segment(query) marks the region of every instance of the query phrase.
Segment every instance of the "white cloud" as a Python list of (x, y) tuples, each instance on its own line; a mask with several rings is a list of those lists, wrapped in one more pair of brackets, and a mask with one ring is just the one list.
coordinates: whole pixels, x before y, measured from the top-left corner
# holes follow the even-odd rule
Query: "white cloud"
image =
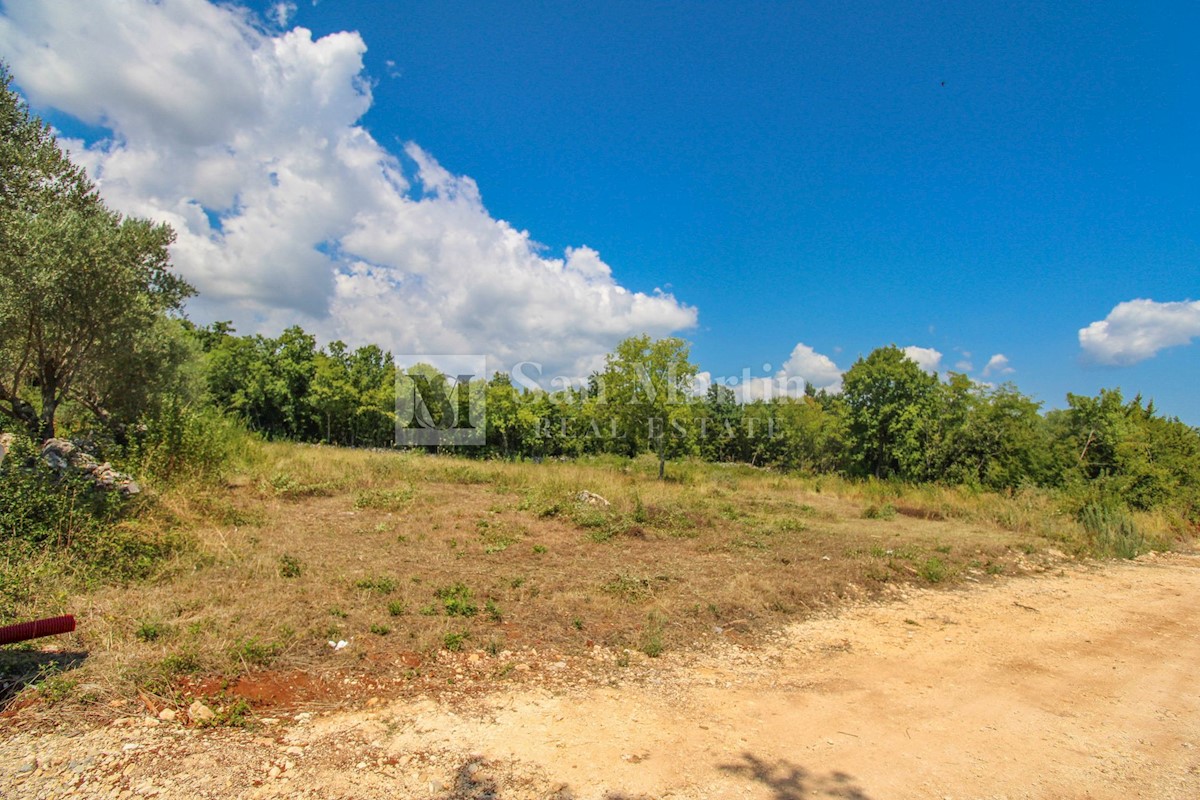
[(840, 391), (843, 371), (827, 356), (819, 353), (805, 343), (797, 343), (779, 375), (802, 379), (817, 388), (832, 391)]
[(1147, 299), (1135, 299), (1117, 304), (1104, 320), (1094, 322), (1078, 331), (1080, 346), (1088, 359), (1101, 364), (1126, 366), (1151, 358), (1161, 350), (1169, 347), (1189, 344), (1195, 338), (1200, 336), (1200, 301), (1158, 302)]
[(909, 346), (902, 349), (906, 356), (917, 363), (921, 368), (928, 372), (936, 374), (940, 368), (943, 354), (935, 349), (915, 346)]
[(691, 392), (694, 397), (702, 397), (706, 395), (709, 389), (713, 384), (713, 377), (710, 371), (699, 371), (693, 379)]
[(1013, 374), (1014, 370), (1009, 364), (1009, 360), (1004, 354), (993, 354), (983, 369), (983, 376), (987, 377), (994, 374), (999, 375)]
[(963, 359), (955, 363), (955, 368), (963, 373), (970, 372), (974, 368), (971, 361)]
[[(749, 368), (743, 368), (740, 375), (714, 378), (709, 373), (704, 373), (707, 384), (717, 383), (731, 388), (741, 403), (787, 397), (803, 397), (807, 383), (817, 388), (836, 393), (841, 391), (842, 372), (831, 359), (802, 343), (798, 343), (783, 366), (772, 375), (754, 376)], [(770, 364), (763, 364), (764, 371), (770, 371)]]
[(295, 3), (289, 2), (278, 2), (271, 6), (267, 13), (268, 17), (273, 21), (281, 28), (286, 27), (289, 21), (293, 18), (297, 11), (297, 7)]
[(803, 395), (803, 381), (790, 381), (785, 377), (765, 377), (753, 377), (732, 387), (740, 403), (749, 403), (758, 400), (769, 401), (773, 399), (791, 396), (798, 397)]
[[(697, 311), (663, 292), (635, 292), (621, 285), (596, 250), (570, 247), (560, 257), (547, 256), (527, 233), (489, 215), (474, 180), (453, 174), (415, 143), (396, 154), (384, 149), (359, 122), (373, 102), (362, 60), (367, 46), (358, 33), (335, 33), (315, 40), (306, 28), (270, 32), (245, 9), (197, 0), (54, 2), (9, 0), (0, 19), (0, 48), (34, 106), (49, 106), (111, 131), (112, 137), (86, 148), (79, 142), (66, 143), (98, 182), (107, 201), (122, 211), (170, 222), (179, 235), (172, 254), (179, 271), (202, 291), (190, 309), (197, 319), (233, 318), (240, 327), (273, 332), (297, 322), (326, 339), (340, 337), (355, 345), (373, 341), (396, 352), (483, 352), (501, 361), (540, 360), (546, 373), (586, 374), (624, 336), (644, 332), (659, 336), (696, 325)], [(294, 4), (281, 3), (269, 12), (281, 28), (294, 12)]]

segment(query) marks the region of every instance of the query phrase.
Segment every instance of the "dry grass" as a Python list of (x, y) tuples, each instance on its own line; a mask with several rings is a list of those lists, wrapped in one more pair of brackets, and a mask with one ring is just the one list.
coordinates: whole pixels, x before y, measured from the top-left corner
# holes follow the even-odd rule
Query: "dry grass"
[[(752, 636), (847, 597), (875, 596), (896, 585), (980, 581), (1028, 568), (1027, 556), (1051, 549), (1078, 550), (1079, 527), (1040, 492), (1007, 497), (934, 487), (916, 489), (822, 477), (792, 477), (746, 467), (689, 463), (670, 465), (668, 481), (656, 481), (653, 460), (539, 464), (471, 461), (412, 453), (370, 452), (270, 443), (246, 471), (223, 487), (184, 487), (161, 498), (159, 523), (187, 527), (196, 542), (150, 582), (52, 599), (40, 608), (77, 614), (81, 629), (58, 643), (88, 656), (71, 674), (77, 699), (98, 702), (144, 690), (164, 697), (207, 676), (226, 681), (260, 670), (406, 675), (440, 648), (497, 651), (526, 648), (571, 655), (595, 646), (639, 649), (648, 654), (696, 645), (718, 629)], [(576, 500), (584, 489), (609, 499), (607, 508)], [(347, 652), (335, 653), (328, 641), (353, 641)]]

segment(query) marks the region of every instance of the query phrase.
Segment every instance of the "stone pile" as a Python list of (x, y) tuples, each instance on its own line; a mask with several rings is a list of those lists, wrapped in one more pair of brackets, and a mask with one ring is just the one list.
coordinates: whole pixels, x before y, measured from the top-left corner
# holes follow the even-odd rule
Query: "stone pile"
[(41, 457), (51, 468), (60, 473), (71, 471), (84, 475), (98, 488), (108, 491), (116, 491), (124, 497), (129, 497), (141, 493), (141, 488), (132, 477), (116, 470), (107, 462), (102, 463), (67, 440), (54, 438), (46, 441), (42, 444)]

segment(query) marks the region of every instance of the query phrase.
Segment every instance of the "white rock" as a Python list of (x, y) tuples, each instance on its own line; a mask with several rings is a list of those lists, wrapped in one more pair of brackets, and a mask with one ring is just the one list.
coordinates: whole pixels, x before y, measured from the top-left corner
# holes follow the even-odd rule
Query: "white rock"
[(188, 712), (190, 719), (194, 722), (208, 722), (215, 718), (216, 714), (209, 708), (198, 700), (195, 700), (189, 707)]

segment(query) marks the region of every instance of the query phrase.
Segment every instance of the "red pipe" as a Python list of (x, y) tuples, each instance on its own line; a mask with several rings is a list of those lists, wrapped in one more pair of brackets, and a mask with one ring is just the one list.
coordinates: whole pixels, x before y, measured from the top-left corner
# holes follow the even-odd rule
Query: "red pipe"
[(45, 636), (57, 635), (74, 631), (76, 627), (75, 618), (71, 615), (32, 621), (4, 627), (0, 627), (0, 645), (16, 643)]

